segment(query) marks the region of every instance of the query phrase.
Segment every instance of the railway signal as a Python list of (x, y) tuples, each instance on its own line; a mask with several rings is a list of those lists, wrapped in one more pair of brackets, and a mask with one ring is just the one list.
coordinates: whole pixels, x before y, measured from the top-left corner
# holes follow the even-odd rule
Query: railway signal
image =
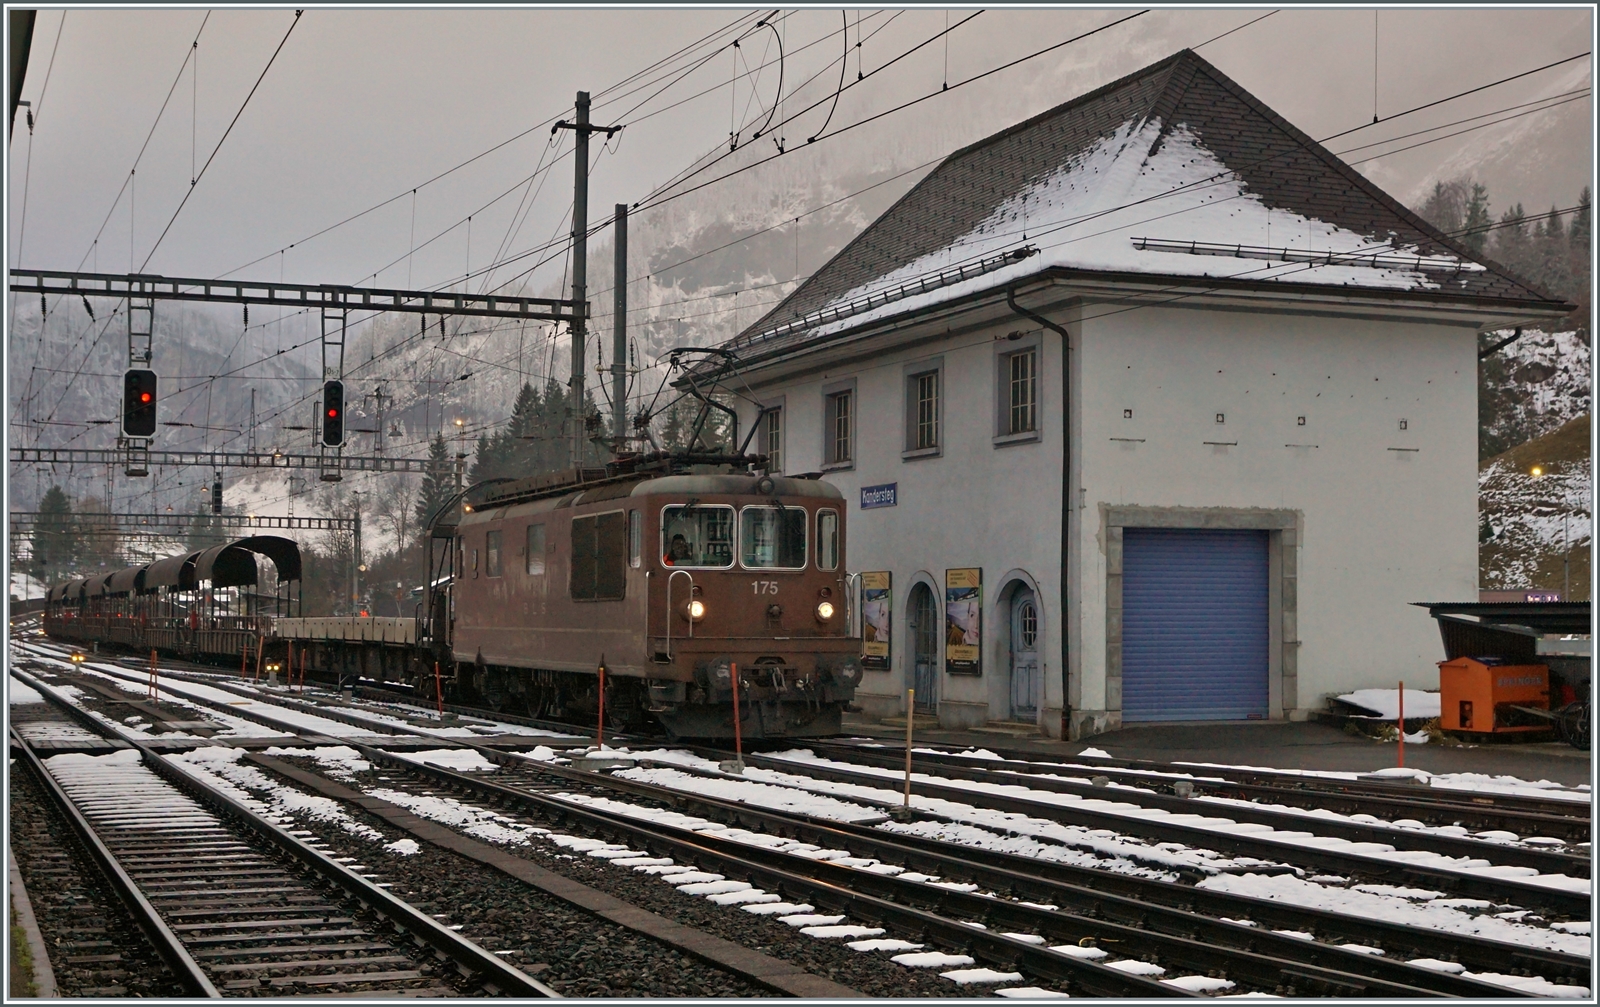
[(158, 379), (154, 371), (146, 369), (130, 369), (125, 372), (122, 420), (122, 433), (128, 437), (152, 437), (156, 431)]
[(218, 479), (211, 484), (211, 510), (214, 515), (221, 515), (223, 511), (222, 481)]
[(322, 403), (322, 444), (331, 447), (341, 446), (345, 439), (344, 416), (344, 386), (342, 381), (331, 380), (324, 383)]

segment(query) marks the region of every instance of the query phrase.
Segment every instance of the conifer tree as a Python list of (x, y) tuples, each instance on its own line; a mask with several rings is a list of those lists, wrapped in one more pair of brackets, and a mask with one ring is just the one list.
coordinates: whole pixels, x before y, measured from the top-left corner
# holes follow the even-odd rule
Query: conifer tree
[(1473, 182), (1463, 224), (1466, 232), (1461, 239), (1465, 245), (1478, 254), (1483, 254), (1487, 238), (1487, 229), (1492, 223), (1486, 187), (1479, 183)]
[(59, 485), (54, 485), (44, 494), (39, 506), (39, 519), (33, 530), (31, 543), (34, 567), (39, 577), (47, 582), (52, 582), (60, 578), (74, 564), (78, 547), (78, 538), (69, 499)]
[(447, 444), (442, 433), (436, 436), (430, 447), (429, 459), (418, 494), (415, 515), (419, 535), (426, 535), (428, 523), (435, 513), (455, 493)]

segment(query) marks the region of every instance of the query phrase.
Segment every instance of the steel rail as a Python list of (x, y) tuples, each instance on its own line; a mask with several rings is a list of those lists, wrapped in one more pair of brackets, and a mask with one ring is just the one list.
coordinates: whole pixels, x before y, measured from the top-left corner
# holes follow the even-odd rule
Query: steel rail
[[(1171, 766), (1164, 770), (1138, 770), (1099, 766), (1099, 760), (1071, 761), (1073, 757), (1036, 753), (1042, 757), (1032, 762), (1013, 758), (977, 760), (958, 755), (915, 752), (914, 761), (927, 765), (948, 766), (1036, 775), (1087, 770), (1113, 779), (1168, 791), (1179, 781), (1192, 785), (1196, 791), (1211, 791), (1251, 799), (1270, 800), (1292, 806), (1324, 808), (1329, 810), (1433, 816), (1436, 824), (1459, 815), (1477, 820), (1486, 829), (1505, 829), (1523, 834), (1557, 835), (1569, 841), (1588, 841), (1590, 834), (1589, 805), (1571, 801), (1571, 814), (1528, 812), (1448, 799), (1443, 793), (1422, 791), (1412, 795), (1397, 787), (1386, 793), (1355, 793), (1341, 786), (1317, 787), (1294, 785), (1301, 778), (1285, 776), (1270, 784), (1229, 779), (1206, 768)], [(807, 740), (807, 746), (841, 752), (882, 754), (896, 750), (887, 744), (869, 746), (850, 742)]]
[[(561, 994), (456, 933), (429, 916), (261, 817), (229, 796), (172, 764), (147, 744), (137, 739), (119, 738), (140, 752), (142, 762), (161, 778), (227, 819), (237, 822), (299, 864), (320, 876), (455, 964), (463, 975), (480, 978), (485, 989), (511, 996), (559, 998)], [(107, 726), (91, 716), (88, 711), (64, 701), (53, 687), (16, 668), (11, 672), (44, 695), (89, 730), (105, 738)]]
[[(1190, 762), (1174, 763), (1113, 757), (1093, 760), (1108, 767), (1169, 773), (1202, 773), (1234, 782), (1278, 786), (1291, 785), (1309, 790), (1333, 790), (1354, 795), (1380, 797), (1405, 797), (1416, 785), (1407, 782), (1385, 783), (1369, 780), (1350, 781)], [(1481, 812), (1491, 808), (1503, 808), (1566, 816), (1576, 809), (1587, 809), (1579, 802), (1554, 801), (1520, 795), (1513, 795), (1441, 791), (1430, 787), (1429, 798), (1444, 803), (1458, 803), (1469, 809)], [(988, 749), (1008, 760), (1036, 762), (1044, 758), (1051, 758), (1052, 753), (985, 745)]]
[(12, 748), (21, 753), (24, 763), (39, 781), (105, 878), (157, 952), (189, 994), (196, 997), (221, 998), (221, 994), (181, 942), (145, 897), (117, 859), (104, 844), (73, 801), (50, 774), (33, 748), (13, 726), (10, 730)]
[[(1107, 829), (1156, 841), (1179, 841), (1194, 847), (1279, 862), (1289, 861), (1319, 870), (1426, 885), (1450, 893), (1469, 892), (1528, 908), (1542, 908), (1585, 919), (1591, 906), (1590, 894), (1518, 883), (1512, 880), (1464, 873), (1295, 844), (1276, 842), (1197, 827), (1169, 820), (1157, 821), (1000, 794), (980, 792), (913, 779), (910, 786), (914, 794), (968, 805), (979, 803), (989, 808), (1073, 825)], [(798, 776), (881, 789), (898, 787), (898, 783), (882, 776), (746, 753), (745, 763)]]
[[(1091, 784), (1089, 775), (1102, 775), (1089, 769), (1081, 781), (1037, 773), (1010, 773), (972, 764), (978, 760), (963, 760), (965, 764), (936, 763), (934, 769), (924, 760), (923, 771), (953, 779), (1010, 786), (1024, 786), (1034, 790), (1109, 799), (1180, 814), (1212, 814), (1239, 822), (1268, 825), (1281, 830), (1311, 829), (1317, 833), (1357, 842), (1379, 842), (1403, 851), (1421, 851), (1473, 858), (1488, 858), (1505, 865), (1530, 868), (1546, 873), (1590, 877), (1590, 858), (1542, 849), (1531, 849), (1454, 836), (1430, 834), (1412, 830), (1281, 812), (1246, 804), (1226, 804), (1197, 800), (1207, 786), (1204, 781), (1193, 781), (1197, 796), (1187, 798), (1133, 787), (1103, 788)], [(885, 769), (903, 769), (905, 756), (855, 750), (840, 759)], [(1056, 773), (1063, 776), (1080, 771), (1061, 767)], [(835, 746), (815, 746), (830, 751), (841, 751)], [(1147, 785), (1153, 782), (1146, 777), (1136, 782)]]
[[(1151, 928), (1146, 921), (1117, 922), (1107, 914), (1091, 917), (1042, 909), (831, 864), (710, 835), (651, 823), (475, 776), (405, 760), (374, 747), (357, 745), (367, 759), (440, 781), (450, 787), (535, 807), (545, 818), (580, 820), (586, 829), (637, 845), (665, 847), (675, 858), (758, 880), (769, 890), (804, 893), (806, 901), (847, 911), (862, 919), (894, 923), (913, 933), (935, 934), (973, 951), (982, 950), (993, 963), (1024, 968), (1053, 979), (1069, 978), (1058, 969), (1064, 964), (1127, 974), (1055, 953), (1005, 935), (1004, 930), (1028, 931), (1074, 945), (1087, 938), (1151, 948), (1165, 963), (1204, 972), (1222, 968), (1231, 976), (1268, 989), (1309, 985), (1321, 994), (1405, 997), (1454, 995), (1245, 949), (1220, 950), (1197, 931), (1228, 925), (1194, 916), (1179, 934)], [(555, 773), (581, 783), (593, 783), (592, 775), (578, 769)], [(1281, 937), (1283, 949), (1303, 950), (1306, 942)], [(1519, 992), (1488, 987), (1490, 994), (1517, 998)], [(982, 919), (989, 929), (977, 929), (959, 921)], [(1057, 967), (1053, 972), (1039, 970), (1040, 959)], [(1486, 987), (1474, 985), (1473, 996), (1484, 996)], [(1092, 990), (1100, 995), (1130, 995)], [(1327, 948), (1331, 959), (1342, 953)]]
[[(1007, 853), (898, 832), (888, 833), (868, 825), (844, 823), (719, 799), (609, 775), (585, 773), (593, 785), (726, 819), (737, 826), (752, 822), (778, 835), (799, 836), (823, 846), (853, 846), (881, 859), (980, 880), (992, 888), (1018, 893), (1019, 878), (1048, 887), (1048, 895), (1100, 912), (1106, 897), (1133, 902), (1147, 912), (1157, 905), (1218, 918), (1251, 919), (1271, 929), (1313, 930), (1351, 942), (1374, 942), (1409, 951), (1412, 958), (1428, 956), (1457, 961), (1478, 971), (1504, 970), (1509, 957), (1517, 968), (1538, 969), (1541, 975), (1589, 982), (1590, 959), (1487, 939), (1410, 926)], [(484, 756), (504, 767), (569, 776), (573, 771), (483, 748)], [(672, 762), (657, 765), (712, 778), (735, 779), (719, 772), (696, 770)], [(1222, 931), (1224, 937), (1251, 939), (1267, 936), (1262, 931)], [(1462, 995), (1511, 995), (1492, 985)], [(1426, 972), (1428, 978), (1449, 974)], [(1349, 952), (1372, 962), (1359, 952)]]

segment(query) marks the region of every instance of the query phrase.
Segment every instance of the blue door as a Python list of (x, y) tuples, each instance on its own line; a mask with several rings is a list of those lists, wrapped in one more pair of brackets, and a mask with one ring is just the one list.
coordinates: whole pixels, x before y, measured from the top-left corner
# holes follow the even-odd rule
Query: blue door
[(1261, 719), (1268, 715), (1269, 598), (1268, 532), (1127, 528), (1123, 540), (1123, 721)]

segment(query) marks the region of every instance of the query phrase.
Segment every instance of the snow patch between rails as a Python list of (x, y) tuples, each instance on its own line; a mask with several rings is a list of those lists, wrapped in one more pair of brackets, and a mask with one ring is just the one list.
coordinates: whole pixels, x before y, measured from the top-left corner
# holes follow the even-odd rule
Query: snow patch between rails
[(270, 819), (304, 817), (331, 824), (350, 834), (370, 842), (384, 842), (383, 834), (348, 815), (336, 800), (305, 792), (277, 782), (256, 766), (240, 764), (246, 751), (222, 746), (209, 746), (163, 756), (167, 761), (225, 793)]
[(469, 772), (492, 772), (500, 767), (485, 758), (475, 749), (461, 749), (438, 749), (422, 751), (395, 750), (386, 753), (397, 758), (412, 762), (427, 764), (456, 771)]

